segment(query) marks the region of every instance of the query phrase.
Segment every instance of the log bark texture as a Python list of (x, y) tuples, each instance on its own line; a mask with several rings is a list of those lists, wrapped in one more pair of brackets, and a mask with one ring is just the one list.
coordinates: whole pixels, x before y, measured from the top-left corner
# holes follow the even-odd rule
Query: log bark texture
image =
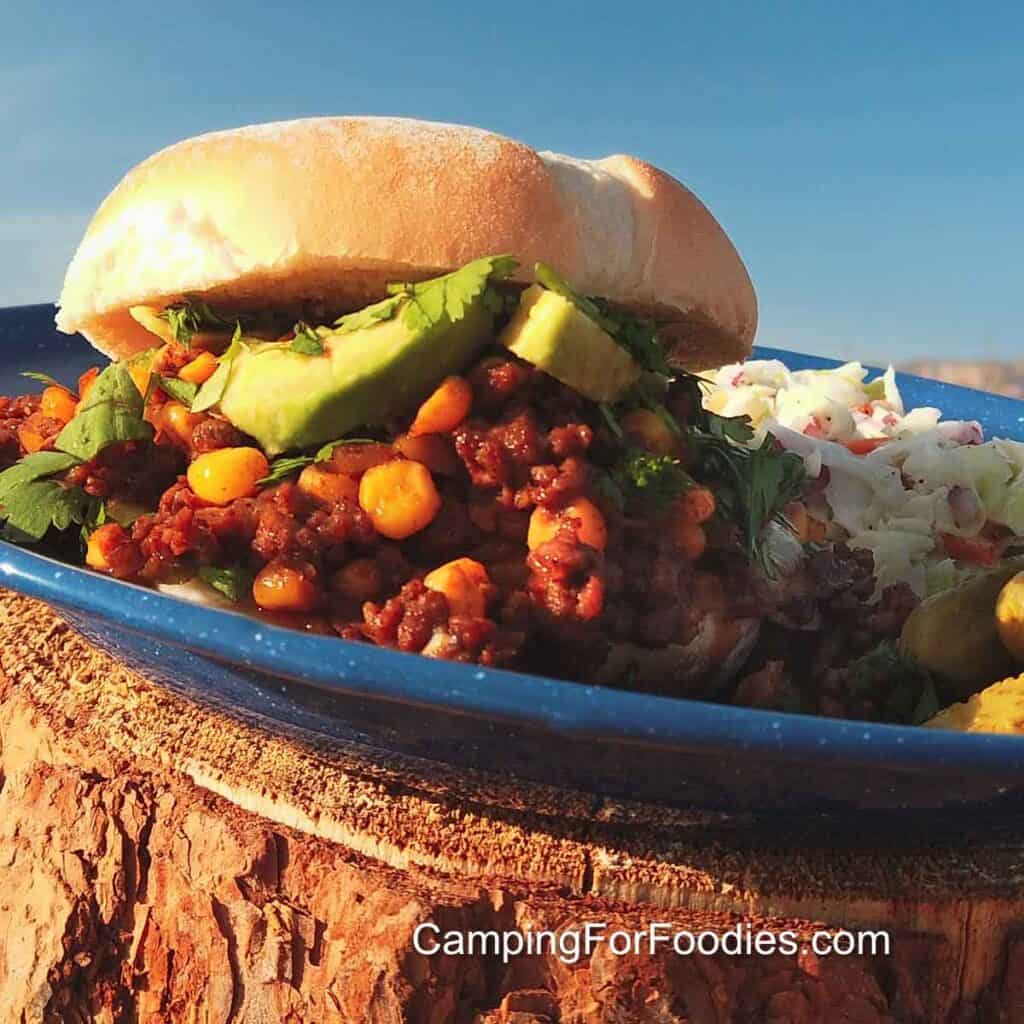
[[(45, 606), (0, 591), (0, 1022), (292, 1023), (323, 1022), (525, 1024), (545, 1022), (1024, 1022), (1024, 847), (1011, 836), (875, 847), (861, 828), (840, 836), (801, 824), (764, 831), (759, 825), (597, 800), (587, 794), (504, 782), (282, 732), (268, 732), (160, 689), (89, 645)], [(816, 957), (805, 944), (794, 955), (614, 955), (606, 946), (570, 965), (552, 951), (502, 962), (498, 957), (417, 954), (411, 937), (427, 921), (445, 931), (578, 930), (587, 920), (633, 932), (661, 920), (678, 929), (726, 931), (737, 925), (798, 932), (803, 942), (818, 927), (883, 927), (893, 934), (890, 956)]]

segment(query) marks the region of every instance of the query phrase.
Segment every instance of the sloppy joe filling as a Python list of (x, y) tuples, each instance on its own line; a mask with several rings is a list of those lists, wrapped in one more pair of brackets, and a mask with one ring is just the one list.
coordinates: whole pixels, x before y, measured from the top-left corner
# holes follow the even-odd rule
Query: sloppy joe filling
[[(436, 658), (521, 670), (672, 695), (839, 716), (911, 721), (919, 693), (894, 701), (893, 684), (865, 678), (857, 660), (895, 637), (918, 599), (899, 582), (877, 591), (871, 553), (830, 542), (807, 510), (808, 483), (798, 460), (769, 439), (758, 450), (748, 447), (743, 419), (727, 420), (702, 409), (700, 381), (689, 373), (639, 364), (613, 402), (587, 397), (595, 382), (568, 383), (531, 348), (503, 342), (515, 295), (495, 315), (490, 335), (468, 361), (381, 422), (349, 430), (325, 443), (282, 452), (230, 420), (227, 393), (208, 403), (242, 330), (200, 339), (201, 312), (190, 330), (169, 331), (141, 358), (74, 382), (47, 382), (41, 394), (0, 397), (0, 499), (9, 540), (47, 545), (114, 578), (162, 587), (192, 581), (278, 623)], [(300, 358), (322, 359), (335, 340), (328, 330), (300, 323), (273, 342)], [(143, 429), (109, 419), (83, 430), (84, 417), (110, 412), (91, 389), (111, 388), (110, 410), (130, 405)], [(20, 503), (33, 485), (55, 511), (42, 528)], [(90, 450), (95, 431), (135, 431)], [(32, 477), (41, 453), (51, 453), (54, 471)], [(137, 393), (131, 400), (110, 375), (129, 375)], [(781, 563), (771, 549), (773, 530), (784, 534)]]

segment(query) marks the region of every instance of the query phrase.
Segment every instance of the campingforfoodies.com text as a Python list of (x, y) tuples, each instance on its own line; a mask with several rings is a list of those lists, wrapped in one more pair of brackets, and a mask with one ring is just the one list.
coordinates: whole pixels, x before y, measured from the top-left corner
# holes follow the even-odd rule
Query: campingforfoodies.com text
[(808, 935), (786, 930), (775, 932), (760, 930), (741, 924), (722, 932), (680, 930), (666, 922), (653, 922), (640, 930), (614, 929), (602, 922), (589, 922), (576, 928), (557, 931), (491, 930), (448, 931), (431, 922), (423, 922), (413, 932), (413, 946), (420, 955), (479, 956), (499, 957), (504, 964), (519, 956), (553, 955), (566, 964), (572, 965), (590, 957), (604, 945), (614, 955), (655, 955), (669, 950), (679, 956), (704, 955), (752, 956), (789, 955), (807, 951), (818, 956), (889, 956), (892, 938), (887, 931), (832, 929), (813, 932)]

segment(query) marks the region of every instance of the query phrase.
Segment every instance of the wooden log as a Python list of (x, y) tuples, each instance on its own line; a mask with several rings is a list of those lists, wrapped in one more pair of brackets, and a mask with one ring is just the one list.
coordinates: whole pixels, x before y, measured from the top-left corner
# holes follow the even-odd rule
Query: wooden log
[[(40, 603), (0, 591), (0, 1020), (7, 1022), (474, 1022), (488, 1024), (567, 1021), (1024, 1021), (1024, 847), (1012, 834), (878, 843), (858, 825), (824, 834), (820, 825), (720, 818), (596, 799), (593, 795), (497, 779), (286, 731), (272, 731), (166, 692), (95, 649)], [(605, 943), (571, 964), (552, 947), (530, 956), (425, 954), (414, 948), (417, 925), (446, 933), (551, 931), (565, 943), (589, 921), (627, 932), (643, 931), (654, 921), (694, 933), (748, 929), (797, 935), (796, 953), (677, 956), (671, 949), (615, 955)], [(808, 943), (821, 927), (887, 929), (892, 935), (889, 955), (815, 956)]]

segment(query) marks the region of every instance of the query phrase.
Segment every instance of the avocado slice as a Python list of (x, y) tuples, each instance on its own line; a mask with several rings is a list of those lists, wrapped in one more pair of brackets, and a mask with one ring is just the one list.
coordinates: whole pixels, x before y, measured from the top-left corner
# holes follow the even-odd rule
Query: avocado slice
[(524, 291), (514, 316), (498, 340), (520, 357), (587, 397), (598, 402), (612, 402), (639, 379), (642, 368), (622, 346), (570, 300), (539, 285), (534, 285)]
[[(323, 355), (310, 355), (290, 349), (289, 343), (267, 343), (241, 338), (222, 364), (220, 411), (236, 427), (255, 438), (268, 456), (311, 447), (343, 436), (358, 426), (378, 426), (408, 410), (446, 376), (463, 370), (486, 345), (491, 336), (493, 318), (483, 302), (473, 302), (455, 323), (443, 321), (421, 329), (412, 328), (401, 315), (341, 334), (323, 336)], [(206, 408), (202, 390), (196, 402)]]
[(507, 256), (482, 257), (447, 275), (419, 283), (389, 285), (389, 298), (340, 319), (333, 328), (320, 327), (315, 332), (322, 348), (241, 337), (240, 326), (218, 368), (200, 390), (191, 408), (197, 412), (216, 407), (237, 427), (256, 439), (268, 455), (309, 448), (342, 437), (358, 426), (384, 426), (394, 417), (408, 411), (446, 376), (464, 370), (493, 339), (493, 316), (503, 303), (488, 283), (509, 274), (516, 262)]

